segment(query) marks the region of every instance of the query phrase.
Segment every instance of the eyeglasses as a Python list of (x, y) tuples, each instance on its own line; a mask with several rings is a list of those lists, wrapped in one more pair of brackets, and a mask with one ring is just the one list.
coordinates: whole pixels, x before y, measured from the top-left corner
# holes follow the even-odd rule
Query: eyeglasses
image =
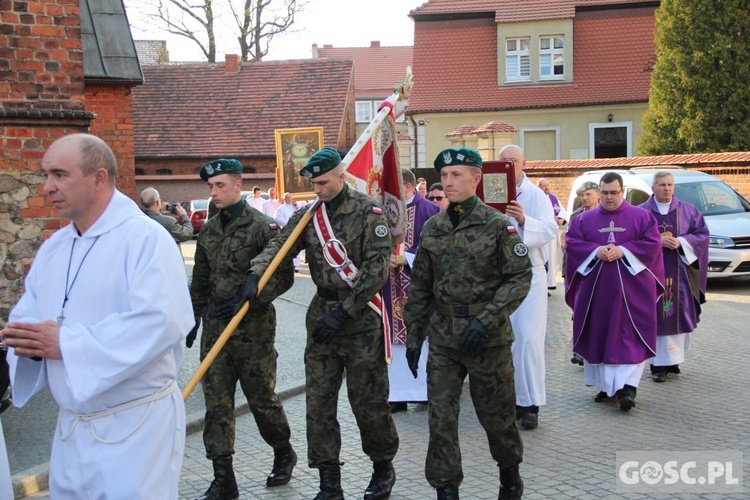
[(615, 191), (600, 191), (601, 195), (604, 196), (614, 196), (619, 194), (623, 191), (622, 190), (619, 190)]
[(444, 198), (444, 196), (429, 196), (426, 198), (430, 201), (442, 201)]

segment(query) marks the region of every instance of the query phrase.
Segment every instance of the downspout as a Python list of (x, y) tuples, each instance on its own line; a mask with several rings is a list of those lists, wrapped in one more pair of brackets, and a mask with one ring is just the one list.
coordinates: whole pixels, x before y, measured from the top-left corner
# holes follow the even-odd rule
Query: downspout
[(415, 135), (414, 141), (413, 160), (413, 170), (415, 174), (418, 167), (418, 135), (417, 124), (412, 115), (410, 113), (409, 118), (413, 124)]

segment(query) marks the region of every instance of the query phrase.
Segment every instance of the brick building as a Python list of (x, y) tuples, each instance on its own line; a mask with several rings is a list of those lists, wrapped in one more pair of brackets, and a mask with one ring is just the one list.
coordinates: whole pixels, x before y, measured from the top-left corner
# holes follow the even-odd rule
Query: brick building
[(40, 170), (40, 161), (47, 147), (57, 138), (71, 133), (89, 132), (102, 138), (112, 147), (118, 162), (117, 187), (132, 198), (135, 194), (131, 89), (143, 80), (122, 2), (88, 2), (84, 0), (0, 0), (0, 152), (0, 321), (6, 321), (9, 310), (23, 293), (23, 280), (42, 241), (65, 223), (56, 217), (43, 192), (44, 177)]

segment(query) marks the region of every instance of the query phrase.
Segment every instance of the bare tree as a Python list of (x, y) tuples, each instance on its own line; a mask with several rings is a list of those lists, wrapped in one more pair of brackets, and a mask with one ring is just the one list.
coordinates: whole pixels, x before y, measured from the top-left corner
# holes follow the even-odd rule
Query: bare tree
[(198, 45), (208, 62), (216, 62), (217, 45), (216, 28), (222, 12), (230, 12), (234, 26), (228, 27), (239, 42), (240, 54), (243, 61), (260, 61), (268, 53), (270, 42), (275, 36), (289, 31), (294, 22), (296, 14), (302, 10), (306, 0), (148, 0), (144, 1), (128, 0), (129, 4), (151, 20), (158, 29), (176, 35), (184, 37)]
[(260, 61), (268, 52), (270, 43), (275, 36), (286, 32), (290, 29), (294, 22), (296, 14), (301, 11), (304, 4), (301, 0), (283, 0), (283, 7), (281, 1), (267, 0), (244, 0), (244, 7), (242, 11), (236, 10), (233, 0), (227, 0), (239, 32), (237, 38), (240, 48), (240, 53), (242, 61)]

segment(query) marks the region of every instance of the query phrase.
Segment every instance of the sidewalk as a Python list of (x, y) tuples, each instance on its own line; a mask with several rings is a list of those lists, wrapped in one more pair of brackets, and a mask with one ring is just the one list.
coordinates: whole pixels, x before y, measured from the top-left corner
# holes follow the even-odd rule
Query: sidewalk
[[(640, 450), (714, 450), (750, 450), (749, 398), (750, 372), (746, 367), (750, 352), (745, 325), (750, 294), (736, 289), (711, 295), (687, 362), (682, 367), (684, 372), (660, 384), (651, 381), (647, 368), (636, 398), (637, 406), (629, 412), (620, 411), (615, 402), (594, 404), (595, 389), (584, 386), (582, 368), (570, 363), (570, 317), (559, 289), (551, 293), (546, 350), (548, 404), (540, 410), (540, 427), (522, 434), (525, 448), (521, 474), (525, 482), (525, 499), (664, 498), (748, 498), (744, 492), (733, 495), (617, 494), (616, 489), (616, 452)], [(253, 417), (246, 414), (237, 419), (234, 462), (242, 499), (267, 498), (290, 499), (313, 498), (318, 490), (318, 471), (306, 467), (305, 394), (290, 392), (283, 403), (292, 427), (292, 442), (300, 458), (290, 484), (267, 490), (264, 483), (273, 461), (273, 452), (260, 438)], [(398, 475), (392, 499), (423, 499), (436, 497), (423, 476), (428, 435), (426, 407), (411, 404), (408, 412), (394, 414), (400, 438), (400, 449), (394, 463)], [(497, 499), (498, 469), (489, 455), (485, 434), (479, 425), (469, 399), (467, 383), (462, 397), (460, 433), (465, 478), (460, 490), (463, 499)], [(340, 396), (339, 415), (342, 437), (342, 482), (347, 498), (361, 498), (371, 476), (371, 464), (362, 451), (359, 434), (343, 388)], [(180, 489), (180, 499), (195, 499), (205, 491), (212, 478), (211, 463), (205, 457), (201, 432), (194, 432), (187, 439)], [(750, 474), (747, 458), (740, 471), (734, 470), (735, 477)], [(48, 498), (46, 492), (28, 498)]]

